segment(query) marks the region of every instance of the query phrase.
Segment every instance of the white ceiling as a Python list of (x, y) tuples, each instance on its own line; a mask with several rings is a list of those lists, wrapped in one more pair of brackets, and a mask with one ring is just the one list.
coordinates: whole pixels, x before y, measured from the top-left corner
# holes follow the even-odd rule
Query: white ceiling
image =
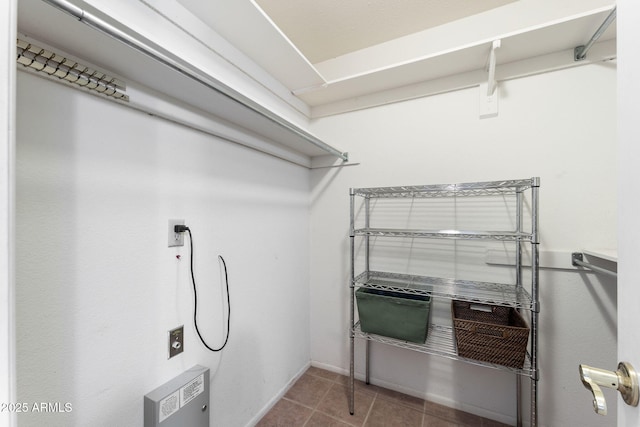
[(255, 0), (255, 2), (307, 59), (314, 64), (352, 52), (473, 15), (516, 1), (516, 0), (332, 0), (297, 0), (293, 1), (273, 0)]

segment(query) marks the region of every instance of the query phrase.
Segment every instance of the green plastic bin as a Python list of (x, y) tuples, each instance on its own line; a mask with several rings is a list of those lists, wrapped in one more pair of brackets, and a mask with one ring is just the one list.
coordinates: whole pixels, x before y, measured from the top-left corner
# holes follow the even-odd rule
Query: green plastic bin
[(359, 288), (356, 292), (356, 298), (361, 328), (362, 332), (380, 335), (417, 343), (424, 343), (427, 337), (431, 297), (426, 295), (416, 295), (364, 288)]

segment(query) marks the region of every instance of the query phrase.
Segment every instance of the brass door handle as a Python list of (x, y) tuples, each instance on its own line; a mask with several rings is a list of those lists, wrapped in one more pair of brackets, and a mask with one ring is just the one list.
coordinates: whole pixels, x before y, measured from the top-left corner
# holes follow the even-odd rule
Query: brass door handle
[(607, 415), (607, 410), (606, 401), (600, 387), (605, 387), (614, 389), (619, 391), (627, 404), (633, 406), (637, 406), (639, 401), (639, 394), (638, 377), (634, 368), (628, 362), (620, 362), (616, 371), (609, 371), (584, 365), (579, 366), (580, 377), (584, 386), (592, 392), (594, 398), (593, 403), (595, 412), (601, 415)]

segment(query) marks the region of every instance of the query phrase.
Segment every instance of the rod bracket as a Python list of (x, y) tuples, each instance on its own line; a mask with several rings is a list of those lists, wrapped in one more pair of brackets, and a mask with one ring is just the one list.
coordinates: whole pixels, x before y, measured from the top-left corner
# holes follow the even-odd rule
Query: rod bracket
[(582, 253), (578, 252), (573, 252), (571, 255), (571, 260), (572, 266), (578, 267), (580, 266), (579, 262), (584, 262), (584, 257)]
[(586, 59), (586, 54), (584, 53), (585, 49), (585, 45), (579, 45), (581, 46), (576, 46), (574, 49), (574, 61), (582, 61)]
[(587, 53), (593, 45), (601, 36), (605, 32), (612, 22), (616, 19), (617, 15), (617, 7), (614, 7), (604, 21), (596, 31), (591, 38), (585, 45), (581, 45), (574, 48), (574, 61), (582, 61), (586, 59)]
[(600, 273), (608, 275), (612, 277), (617, 278), (617, 271), (608, 269), (585, 261), (584, 258), (584, 254), (580, 252), (573, 252), (571, 255), (571, 260), (572, 266), (577, 267), (583, 267), (593, 271), (597, 273)]

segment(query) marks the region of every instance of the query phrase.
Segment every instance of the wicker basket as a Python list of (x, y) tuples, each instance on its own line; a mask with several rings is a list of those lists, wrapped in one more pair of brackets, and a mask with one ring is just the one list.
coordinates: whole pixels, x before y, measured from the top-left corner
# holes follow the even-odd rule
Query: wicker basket
[(515, 368), (523, 368), (529, 334), (529, 329), (523, 317), (512, 307), (495, 306), (478, 304), (453, 300), (452, 305), (452, 312), (455, 334), (459, 356), (472, 359)]

